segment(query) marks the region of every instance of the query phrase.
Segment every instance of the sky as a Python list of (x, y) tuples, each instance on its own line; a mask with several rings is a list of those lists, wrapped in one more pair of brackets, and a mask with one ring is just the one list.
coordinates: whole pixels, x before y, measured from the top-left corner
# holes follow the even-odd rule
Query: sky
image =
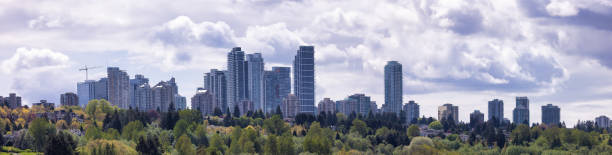
[(141, 74), (150, 79), (152, 84), (175, 77), (179, 86), (179, 93), (189, 99), (203, 83), (203, 74), (211, 69), (226, 69), (226, 53), (238, 45), (247, 53), (262, 53), (267, 70), (274, 66), (290, 66), (299, 45), (315, 45), (316, 79), (316, 101), (328, 97), (334, 100), (341, 100), (352, 94), (365, 93), (381, 107), (384, 102), (384, 65), (391, 60), (399, 61), (403, 66), (403, 101), (414, 100), (421, 105), (421, 115), (437, 117), (437, 106), (447, 103), (458, 105), (460, 121), (469, 121), (469, 113), (479, 110), (487, 114), (487, 101), (497, 98), (504, 100), (504, 117), (511, 119), (516, 96), (527, 96), (530, 100), (530, 122), (541, 122), (541, 105), (552, 104), (561, 107), (561, 119), (570, 127), (579, 120), (591, 120), (600, 115), (612, 116), (612, 0), (373, 0), (351, 0), (335, 1), (313, 0), (214, 0), (210, 1), (108, 0), (103, 1), (85, 0), (0, 0), (0, 95), (6, 96), (12, 91), (23, 97), (23, 102), (28, 105), (42, 99), (58, 104), (60, 93), (76, 91), (76, 83), (85, 80), (85, 73), (77, 70), (85, 65), (102, 67), (89, 71), (89, 79), (98, 79), (106, 75), (105, 66), (115, 66), (127, 71), (130, 76)]

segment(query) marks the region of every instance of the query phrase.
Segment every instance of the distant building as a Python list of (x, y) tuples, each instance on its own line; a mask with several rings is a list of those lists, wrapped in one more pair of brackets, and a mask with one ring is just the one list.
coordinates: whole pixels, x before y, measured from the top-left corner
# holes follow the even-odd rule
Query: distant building
[(457, 123), (459, 122), (458, 111), (458, 106), (453, 106), (452, 104), (448, 104), (448, 103), (438, 107), (438, 120), (447, 119), (452, 118), (455, 123)]
[(515, 124), (524, 124), (529, 125), (530, 121), (529, 120), (529, 99), (526, 97), (516, 97), (516, 107), (513, 111), (513, 120)]
[(247, 78), (247, 71), (245, 59), (245, 55), (244, 51), (242, 51), (240, 47), (235, 47), (227, 54), (227, 75), (226, 73), (227, 81), (227, 100), (230, 112), (234, 111), (233, 107), (238, 105), (242, 100), (248, 99)]
[(281, 111), (284, 117), (285, 118), (289, 118), (293, 119), (298, 114), (299, 106), (299, 100), (295, 95), (291, 94), (289, 94), (283, 101), (283, 102), (281, 106)]
[(18, 96), (14, 93), (10, 93), (9, 96), (4, 99), (7, 104), (9, 108), (14, 109), (18, 108), (22, 106), (22, 101), (20, 96)]
[(248, 89), (248, 98), (253, 102), (254, 106), (253, 111), (260, 110), (264, 110), (265, 105), (264, 96), (265, 92), (264, 87), (264, 60), (261, 53), (255, 53), (251, 54), (247, 54), (247, 71), (248, 75), (247, 79), (248, 79), (247, 85)]
[(215, 102), (214, 95), (210, 92), (208, 90), (202, 89), (198, 89), (195, 94), (191, 99), (191, 108), (197, 110), (201, 112), (203, 116), (212, 115), (213, 115), (215, 107)]
[(107, 83), (108, 89), (108, 98), (110, 103), (122, 109), (127, 109), (129, 106), (129, 75), (123, 70), (121, 70), (117, 67), (108, 67), (107, 69), (108, 85)]
[(157, 110), (153, 103), (153, 93), (151, 88), (148, 82), (141, 85), (140, 85), (134, 89), (134, 97), (133, 99), (137, 109), (140, 111), (142, 111)]
[(108, 78), (101, 78), (101, 79), (97, 81), (93, 80), (85, 80), (87, 81), (77, 83), (77, 94), (79, 101), (78, 100), (78, 105), (82, 107), (86, 107), (87, 103), (91, 100), (96, 99), (101, 99), (108, 100)]
[(609, 117), (602, 115), (600, 116), (595, 118), (595, 122), (597, 126), (597, 127), (602, 128), (606, 128), (610, 127), (610, 121)]
[(186, 97), (182, 96), (178, 94), (175, 94), (174, 97), (174, 101), (176, 108), (176, 110), (185, 110), (187, 108), (186, 105)]
[(503, 100), (495, 99), (491, 101), (488, 101), (488, 120), (492, 120), (494, 117), (499, 123), (503, 122), (504, 114), (504, 105)]
[(380, 112), (377, 106), (377, 105), (376, 101), (370, 101), (370, 112), (371, 110), (372, 114), (376, 114)]
[(36, 106), (41, 106), (47, 109), (50, 109), (55, 107), (55, 104), (54, 103), (50, 103), (46, 101), (48, 100), (40, 100), (40, 102), (38, 103), (34, 103), (31, 105)]
[(66, 92), (68, 93), (61, 94), (60, 97), (60, 102), (61, 106), (78, 106), (79, 104), (79, 102), (77, 94), (70, 92)]
[(475, 110), (474, 112), (470, 114), (470, 124), (479, 124), (484, 123), (484, 114), (479, 111), (480, 110)]
[(345, 115), (349, 115), (354, 112), (355, 113), (359, 115), (366, 116), (371, 110), (371, 102), (370, 97), (365, 95), (366, 94), (355, 94), (348, 96), (346, 99), (341, 102), (340, 108), (340, 112), (344, 113)]
[(254, 104), (251, 100), (244, 100), (240, 102), (238, 106), (240, 111), (240, 114), (243, 115), (247, 115), (249, 111), (250, 112), (254, 112), (255, 111)]
[(329, 98), (324, 98), (323, 100), (319, 102), (317, 108), (319, 113), (325, 112), (326, 113), (335, 114), (336, 109), (335, 108), (335, 102)]
[(413, 121), (417, 121), (419, 117), (420, 113), (420, 108), (418, 104), (414, 101), (411, 100), (406, 104), (403, 106), (403, 109), (406, 115), (406, 118), (407, 124), (411, 124)]
[(298, 97), (299, 101), (299, 109), (298, 113), (308, 113), (314, 115), (315, 111), (315, 67), (314, 46), (300, 46), (295, 57), (294, 62), (294, 94)]
[(129, 107), (136, 109), (142, 107), (137, 103), (137, 99), (136, 97), (138, 92), (136, 90), (143, 85), (147, 83), (149, 83), (149, 79), (144, 77), (143, 75), (137, 74), (134, 79), (130, 79), (129, 82), (129, 102), (130, 100)]
[(403, 102), (402, 97), (403, 93), (402, 74), (402, 66), (399, 62), (395, 61), (388, 61), (384, 68), (384, 76), (385, 98), (385, 105), (383, 111), (386, 112), (394, 113), (399, 115), (402, 107)]
[(552, 104), (548, 104), (544, 106), (542, 106), (542, 123), (548, 125), (556, 125), (560, 124), (560, 108), (557, 106), (553, 106)]
[(290, 67), (272, 67), (272, 71), (264, 71), (264, 86), (265, 92), (264, 103), (265, 101), (264, 108), (264, 113), (274, 113), (277, 107), (279, 107), (286, 96), (291, 93), (291, 79), (290, 75), (291, 69)]
[(229, 108), (227, 104), (227, 98), (228, 100), (227, 91), (227, 83), (225, 73), (225, 71), (220, 71), (216, 69), (211, 69), (211, 71), (210, 72), (205, 74), (204, 81), (204, 89), (205, 89), (214, 96), (214, 101), (215, 107), (219, 107), (221, 111), (225, 112), (225, 110)]
[(175, 106), (173, 107), (176, 111), (175, 95), (176, 93), (174, 92), (175, 90), (171, 83), (168, 81), (169, 82), (163, 81), (162, 81), (157, 84), (151, 88), (152, 90), (152, 104), (154, 109), (159, 110), (162, 112), (166, 112), (168, 111), (171, 104), (171, 103)]

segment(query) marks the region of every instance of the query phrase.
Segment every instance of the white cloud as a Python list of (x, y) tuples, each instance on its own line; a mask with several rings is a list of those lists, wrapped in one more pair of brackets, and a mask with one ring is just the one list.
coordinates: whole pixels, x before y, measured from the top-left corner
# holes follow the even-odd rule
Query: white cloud
[(57, 68), (63, 68), (67, 66), (69, 61), (69, 57), (61, 53), (51, 51), (50, 49), (26, 48), (22, 47), (17, 49), (15, 54), (10, 58), (2, 62), (2, 67), (5, 73), (10, 74), (17, 74), (23, 72), (42, 70)]
[(184, 16), (179, 16), (172, 20), (167, 22), (160, 27), (155, 30), (154, 35), (155, 39), (167, 44), (176, 45), (183, 45), (191, 43), (197, 43), (212, 47), (220, 47), (229, 48), (234, 45), (234, 33), (230, 26), (225, 23), (220, 21), (215, 23), (211, 22), (207, 22), (195, 23), (188, 17)]
[(573, 16), (577, 15), (579, 11), (577, 7), (576, 7), (569, 1), (556, 0), (552, 0), (546, 7), (546, 11), (552, 16), (559, 16), (564, 17)]

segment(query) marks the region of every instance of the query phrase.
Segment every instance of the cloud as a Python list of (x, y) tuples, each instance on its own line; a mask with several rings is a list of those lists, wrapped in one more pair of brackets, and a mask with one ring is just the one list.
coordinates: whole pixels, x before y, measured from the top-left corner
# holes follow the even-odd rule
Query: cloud
[(45, 16), (40, 16), (36, 19), (33, 19), (28, 22), (28, 23), (29, 28), (35, 29), (54, 28), (59, 28), (64, 26), (64, 24), (62, 20), (58, 18), (54, 18)]
[(234, 33), (230, 26), (225, 23), (220, 21), (215, 23), (211, 22), (207, 22), (195, 23), (188, 17), (184, 16), (179, 16), (165, 23), (160, 27), (155, 30), (154, 35), (154, 39), (158, 40), (166, 44), (175, 45), (196, 44), (200, 44), (212, 47), (218, 47), (229, 48), (234, 46)]
[(290, 59), (295, 53), (300, 45), (305, 45), (304, 41), (301, 39), (300, 35), (295, 32), (288, 29), (285, 23), (278, 23), (264, 26), (252, 26), (248, 27), (245, 33), (245, 36), (239, 38), (239, 46), (244, 46), (243, 50), (245, 50), (249, 53), (256, 53), (254, 52), (262, 53), (264, 57), (267, 62), (278, 63), (290, 64), (291, 63)]
[(7, 83), (10, 87), (10, 89), (23, 97), (26, 103), (36, 102), (40, 99), (45, 99), (51, 102), (59, 102), (58, 98), (60, 93), (70, 91), (75, 92), (74, 87), (76, 84), (72, 82), (77, 80), (76, 78), (81, 76), (71, 76), (76, 74), (76, 68), (72, 69), (69, 67), (72, 63), (67, 55), (59, 52), (55, 52), (49, 49), (25, 48), (18, 48), (13, 56), (3, 61), (1, 66), (4, 70), (4, 75), (7, 75), (11, 77)]
[(560, 17), (574, 16), (578, 14), (579, 10), (570, 2), (569, 1), (553, 0), (547, 5), (546, 6), (546, 11), (552, 16), (562, 16)]

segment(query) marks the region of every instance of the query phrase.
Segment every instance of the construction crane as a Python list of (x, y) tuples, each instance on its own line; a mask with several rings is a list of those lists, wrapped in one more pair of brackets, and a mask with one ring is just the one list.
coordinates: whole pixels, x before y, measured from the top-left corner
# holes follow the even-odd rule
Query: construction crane
[(89, 67), (85, 65), (84, 67), (79, 69), (79, 71), (85, 71), (86, 73), (86, 80), (88, 80), (88, 70), (92, 69), (96, 69), (101, 67), (99, 66), (93, 67)]

